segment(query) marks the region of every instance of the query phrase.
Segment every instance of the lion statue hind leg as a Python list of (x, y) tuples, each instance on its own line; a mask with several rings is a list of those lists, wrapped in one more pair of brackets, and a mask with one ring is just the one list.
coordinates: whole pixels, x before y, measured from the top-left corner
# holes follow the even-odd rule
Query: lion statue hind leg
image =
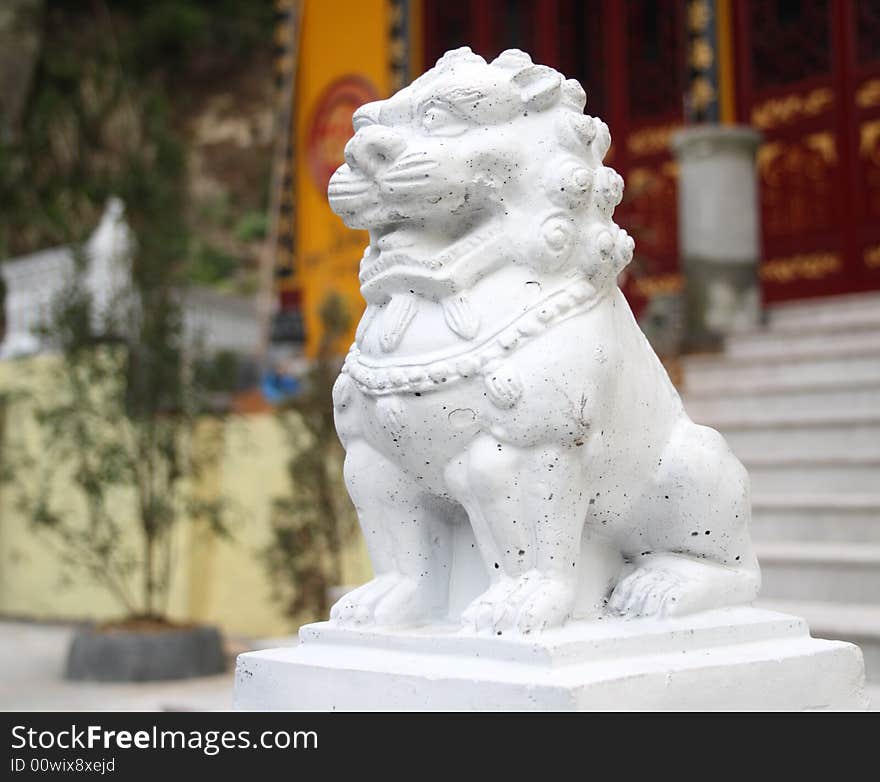
[(634, 568), (614, 588), (608, 605), (610, 612), (629, 617), (672, 616), (731, 605), (749, 603), (757, 596), (760, 585), (760, 572), (748, 531), (750, 508), (748, 475), (720, 435), (712, 429), (697, 425), (682, 415), (664, 451), (653, 487), (641, 500), (634, 513), (645, 522), (638, 529), (648, 532), (648, 537), (626, 547)]

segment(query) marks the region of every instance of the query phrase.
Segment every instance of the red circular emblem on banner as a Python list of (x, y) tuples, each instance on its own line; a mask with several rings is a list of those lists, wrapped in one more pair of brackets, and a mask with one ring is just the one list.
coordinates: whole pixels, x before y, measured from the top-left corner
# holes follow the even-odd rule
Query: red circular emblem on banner
[(347, 75), (329, 85), (317, 100), (306, 138), (306, 150), (308, 166), (314, 182), (322, 194), (326, 194), (329, 179), (337, 168), (344, 162), (344, 146), (353, 135), (352, 122), (353, 112), (362, 105), (380, 98), (376, 89), (366, 78), (355, 75)]

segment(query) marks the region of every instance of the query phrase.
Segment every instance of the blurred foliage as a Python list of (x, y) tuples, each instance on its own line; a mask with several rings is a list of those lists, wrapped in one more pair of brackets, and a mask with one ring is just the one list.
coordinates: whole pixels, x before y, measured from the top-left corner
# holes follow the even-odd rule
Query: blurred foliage
[[(234, 67), (238, 57), (244, 56), (255, 46), (265, 44), (267, 30), (271, 30), (274, 16), (273, 2), (230, 0), (106, 0), (105, 7), (136, 26), (128, 58), (131, 67), (149, 73), (157, 65), (173, 71), (197, 67), (203, 70)], [(52, 4), (75, 8), (84, 6), (81, 0), (68, 0)], [(200, 61), (193, 65), (194, 56)], [(93, 2), (92, 9), (99, 5)]]
[[(0, 141), (0, 259), (81, 240), (97, 221), (109, 195), (119, 195), (128, 206), (141, 186), (153, 190), (161, 175), (172, 173), (165, 190), (186, 189), (186, 150), (181, 143), (183, 113), (206, 88), (240, 70), (250, 52), (270, 49), (274, 10), (271, 0), (91, 0), (48, 0), (42, 22), (42, 49), (20, 132)], [(188, 251), (186, 225), (195, 219), (183, 210), (174, 216), (179, 232), (163, 231), (163, 239), (175, 241), (178, 254)], [(201, 257), (187, 268), (196, 269), (196, 279), (205, 279), (205, 258)], [(207, 278), (217, 278), (219, 268), (215, 258)], [(143, 175), (154, 181), (147, 186), (139, 181)], [(228, 275), (230, 265), (226, 261), (221, 269)], [(132, 169), (133, 156), (141, 163)]]
[(238, 222), (236, 226), (236, 235), (238, 239), (245, 242), (263, 239), (268, 235), (269, 221), (268, 213), (263, 211), (258, 212), (253, 211), (245, 214)]
[(188, 279), (195, 283), (210, 285), (229, 278), (238, 266), (238, 260), (222, 249), (196, 238), (193, 242), (188, 253), (187, 274)]
[(278, 417), (286, 433), (293, 455), (288, 464), (290, 491), (286, 497), (276, 499), (273, 505), (271, 543), (264, 549), (263, 556), (268, 568), (275, 598), (282, 604), (287, 615), (300, 621), (313, 621), (327, 617), (329, 588), (340, 585), (343, 577), (343, 550), (357, 532), (357, 519), (342, 481), (343, 450), (336, 434), (333, 415), (332, 388), (339, 371), (339, 364), (332, 347), (339, 335), (347, 332), (350, 320), (343, 301), (337, 294), (330, 294), (321, 308), (323, 334), (317, 357), (304, 380), (304, 390), (278, 411)]
[(17, 506), (55, 546), (68, 574), (85, 573), (117, 598), (130, 616), (162, 618), (167, 608), (174, 558), (174, 528), (184, 521), (202, 522), (217, 534), (226, 535), (223, 497), (201, 497), (198, 483), (203, 470), (210, 469), (223, 447), (219, 427), (206, 426), (207, 393), (184, 350), (178, 291), (168, 284), (160, 271), (168, 268), (169, 256), (150, 255), (146, 241), (137, 249), (134, 266), (141, 268), (130, 289), (120, 292), (102, 313), (97, 310), (85, 280), (85, 253), (78, 253), (75, 272), (52, 302), (41, 336), (55, 345), (59, 360), (51, 364), (50, 382), (37, 388), (31, 383), (30, 402), (39, 431), (36, 447), (11, 439), (3, 444), (15, 457), (4, 459), (17, 497)]
[[(178, 87), (182, 71), (192, 80), (240, 65), (235, 55), (271, 38), (272, 2), (239, 3), (232, 0), (154, 0), (81, 3), (50, 1), (45, 16), (45, 41), (22, 131), (0, 145), (0, 258), (62, 243), (76, 247), (96, 223), (110, 195), (121, 197), (134, 240), (129, 288), (105, 312), (97, 312), (84, 280), (85, 255), (77, 250), (76, 272), (52, 305), (44, 335), (60, 353), (50, 388), (33, 396), (41, 437), (38, 455), (18, 451), (3, 463), (40, 477), (33, 491), (28, 481), (16, 481), (20, 504), (38, 528), (56, 540), (65, 564), (83, 570), (118, 597), (130, 614), (159, 617), (165, 612), (172, 569), (174, 529), (183, 520), (200, 520), (223, 535), (222, 499), (200, 497), (197, 491), (199, 472), (220, 446), (195, 419), (208, 408), (210, 377), (194, 369), (199, 360), (183, 344), (182, 300), (192, 267), (185, 144), (174, 120), (174, 103), (188, 98)], [(202, 245), (198, 275), (217, 279), (233, 260), (207, 245)], [(86, 511), (86, 523), (56, 492), (71, 481)], [(140, 546), (134, 549), (122, 544), (128, 527), (138, 528)]]
[[(84, 572), (113, 593), (131, 614), (161, 616), (166, 607), (173, 562), (175, 528), (194, 519), (225, 535), (223, 499), (198, 494), (199, 476), (220, 450), (218, 427), (205, 427), (205, 411), (239, 368), (231, 354), (206, 358), (184, 349), (181, 305), (187, 283), (227, 284), (251, 246), (267, 235), (267, 186), (272, 144), (261, 158), (250, 150), (205, 146), (200, 160), (192, 153), (194, 108), (208, 96), (224, 92), (234, 121), (243, 110), (230, 83), (248, 70), (248, 57), (272, 51), (273, 0), (47, 0), (42, 23), (42, 48), (20, 131), (0, 141), (0, 259), (62, 244), (78, 246), (97, 223), (110, 196), (121, 198), (135, 240), (131, 289), (106, 312), (96, 313), (80, 271), (53, 304), (46, 335), (61, 353), (49, 388), (29, 400), (37, 409), (41, 448), (36, 454), (19, 450), (1, 462), (35, 526), (56, 543), (68, 573)], [(273, 504), (272, 544), (263, 552), (277, 595), (291, 616), (326, 616), (328, 588), (342, 581), (342, 551), (356, 531), (356, 518), (341, 480), (343, 455), (333, 424), (331, 389), (339, 368), (330, 346), (349, 324), (342, 300), (332, 297), (323, 308), (325, 340), (297, 398), (278, 412), (293, 454), (287, 466), (291, 491)], [(226, 178), (193, 188), (193, 170), (200, 166)], [(268, 70), (254, 81), (271, 86), (271, 57)], [(58, 491), (72, 482), (78, 502)], [(24, 471), (38, 476), (38, 482), (13, 480)], [(255, 160), (245, 177), (235, 161)], [(249, 182), (253, 191), (258, 197), (240, 197)]]
[(242, 359), (236, 352), (229, 350), (219, 350), (212, 355), (203, 357), (194, 364), (194, 370), (196, 374), (196, 380), (203, 389), (215, 392), (228, 392), (236, 390), (236, 386), (242, 369)]

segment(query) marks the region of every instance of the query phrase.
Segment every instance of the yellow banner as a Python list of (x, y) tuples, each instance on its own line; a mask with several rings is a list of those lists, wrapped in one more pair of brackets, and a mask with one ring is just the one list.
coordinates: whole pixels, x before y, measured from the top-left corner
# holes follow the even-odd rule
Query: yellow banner
[(384, 0), (306, 0), (303, 10), (299, 59), (295, 95), (295, 201), (296, 215), (294, 275), (281, 283), (281, 291), (300, 290), (307, 338), (307, 353), (313, 357), (321, 340), (322, 329), (320, 311), (328, 296), (338, 292), (351, 320), (350, 333), (334, 347), (344, 354), (353, 339), (354, 329), (363, 309), (358, 280), (358, 264), (368, 240), (367, 232), (348, 230), (328, 206), (326, 191), (330, 175), (343, 161), (343, 148), (352, 134), (351, 115), (361, 103), (388, 96), (390, 88), (389, 53), (389, 4)]

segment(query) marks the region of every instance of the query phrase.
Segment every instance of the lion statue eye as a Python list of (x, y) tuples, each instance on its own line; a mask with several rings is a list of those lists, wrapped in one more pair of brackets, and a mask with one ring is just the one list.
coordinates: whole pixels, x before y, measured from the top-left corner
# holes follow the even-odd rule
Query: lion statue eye
[(421, 121), (423, 130), (431, 135), (446, 136), (456, 136), (465, 132), (468, 128), (467, 122), (448, 107), (435, 103), (431, 103), (425, 109)]

